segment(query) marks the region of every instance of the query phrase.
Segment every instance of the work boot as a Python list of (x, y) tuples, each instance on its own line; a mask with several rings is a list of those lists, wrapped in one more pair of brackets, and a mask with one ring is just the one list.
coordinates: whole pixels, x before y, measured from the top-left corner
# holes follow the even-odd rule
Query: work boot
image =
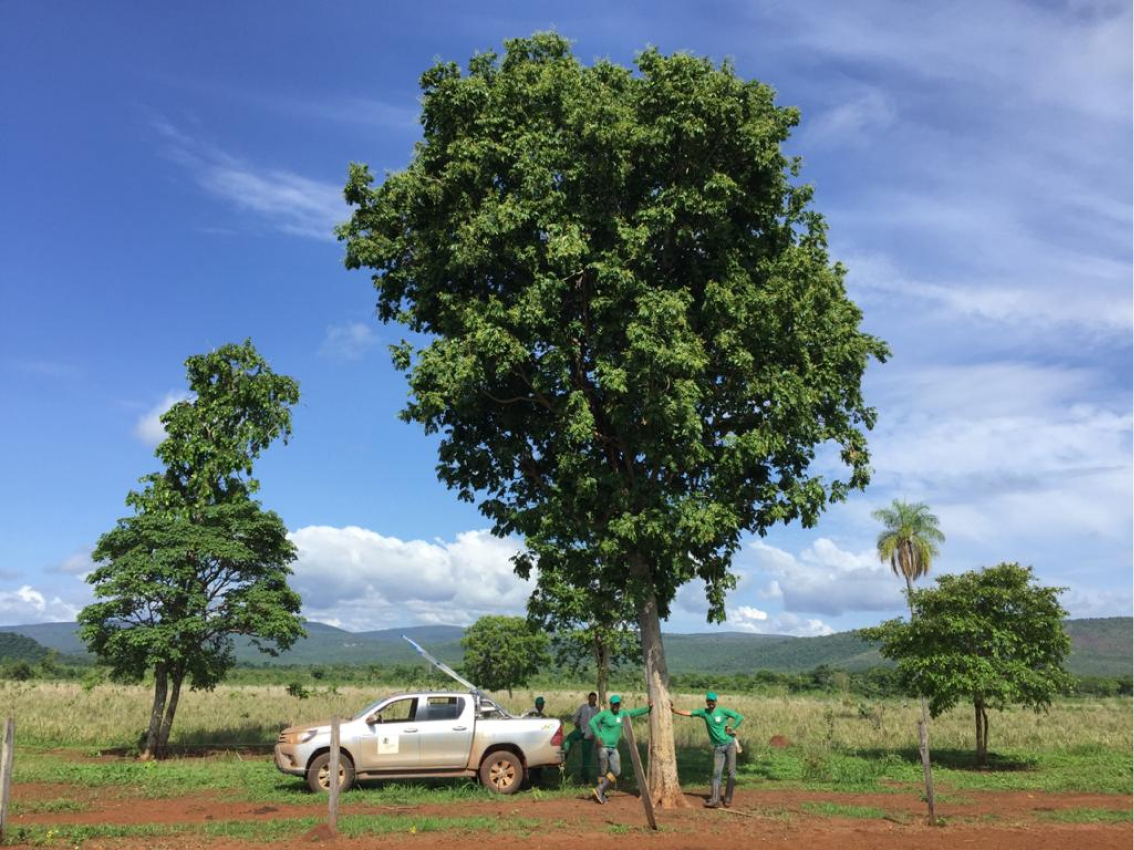
[(718, 799), (710, 799), (705, 802), (703, 807), (713, 809), (721, 808), (723, 803)]
[(599, 804), (604, 804), (608, 801), (605, 795), (606, 790), (610, 787), (610, 783), (607, 777), (603, 777), (592, 791), (594, 797)]
[(731, 807), (733, 795), (735, 787), (735, 779), (729, 777), (727, 784), (723, 804), (726, 809)]

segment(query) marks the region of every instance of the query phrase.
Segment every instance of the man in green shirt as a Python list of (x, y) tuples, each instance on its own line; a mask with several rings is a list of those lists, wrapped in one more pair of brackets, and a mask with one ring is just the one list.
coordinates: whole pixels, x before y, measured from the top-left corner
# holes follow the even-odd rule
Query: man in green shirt
[(598, 785), (592, 792), (597, 802), (604, 805), (607, 801), (605, 793), (615, 782), (620, 773), (620, 758), (618, 749), (622, 732), (622, 718), (640, 716), (649, 712), (653, 704), (635, 709), (621, 710), (621, 697), (613, 694), (610, 698), (610, 708), (595, 715), (588, 723), (593, 734), (599, 758), (600, 774)]
[(723, 805), (720, 794), (723, 769), (727, 760), (728, 770), (728, 781), (723, 804), (724, 808), (730, 808), (736, 781), (736, 761), (737, 743), (735, 739), (737, 727), (743, 722), (743, 714), (717, 705), (718, 698), (715, 692), (711, 691), (706, 694), (706, 708), (689, 711), (678, 710), (671, 705), (671, 710), (676, 714), (688, 717), (699, 717), (704, 720), (714, 752), (714, 771), (710, 798), (704, 805), (710, 808), (718, 808)]

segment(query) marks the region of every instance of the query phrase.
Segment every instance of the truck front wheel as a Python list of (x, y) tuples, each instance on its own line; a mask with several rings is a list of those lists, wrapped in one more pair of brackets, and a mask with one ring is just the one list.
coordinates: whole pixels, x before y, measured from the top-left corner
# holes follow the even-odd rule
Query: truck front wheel
[(481, 765), (479, 775), (482, 784), (494, 792), (502, 794), (512, 794), (518, 791), (524, 783), (524, 769), (520, 758), (508, 751), (502, 750), (492, 753), (485, 758)]
[[(331, 786), (330, 763), (330, 753), (324, 753), (312, 760), (307, 771), (307, 783), (310, 790), (314, 792), (329, 792)], [(340, 754), (339, 765), (339, 792), (345, 792), (353, 786), (355, 778), (354, 768), (350, 759), (344, 754)]]

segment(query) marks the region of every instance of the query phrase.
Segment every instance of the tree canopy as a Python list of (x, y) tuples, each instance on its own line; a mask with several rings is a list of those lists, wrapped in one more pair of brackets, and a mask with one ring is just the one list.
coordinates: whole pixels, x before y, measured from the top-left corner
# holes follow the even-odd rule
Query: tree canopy
[(983, 764), (987, 755), (988, 722), (987, 711), (1020, 704), (1040, 712), (1050, 704), (1052, 697), (1069, 686), (1072, 681), (1062, 666), (1070, 651), (1070, 640), (1062, 626), (1066, 613), (1057, 599), (1063, 588), (1040, 586), (1030, 568), (1014, 563), (1002, 563), (992, 568), (938, 577), (936, 587), (912, 592), (912, 600), (918, 615), (908, 622), (893, 620), (860, 632), (865, 639), (882, 642), (881, 654), (897, 662), (900, 679), (908, 689), (927, 698), (934, 717), (964, 701), (974, 705), (977, 759)]
[(462, 669), (477, 687), (492, 691), (507, 690), (510, 697), (514, 688), (525, 685), (531, 677), (547, 667), (551, 661), (548, 651), (549, 639), (547, 635), (537, 631), (522, 617), (489, 615), (481, 617), (470, 627), (460, 641), (465, 652)]
[(100, 538), (92, 556), (99, 566), (87, 577), (98, 600), (79, 613), (80, 636), (117, 677), (137, 680), (153, 669), (156, 690), (142, 755), (148, 757), (164, 755), (184, 680), (194, 688), (213, 688), (235, 663), (232, 635), (243, 635), (269, 654), (288, 647), (304, 632), (298, 615), (301, 600), (286, 584), (296, 552), (281, 518), (250, 497), (259, 484), (251, 475), (253, 460), (275, 439), (290, 434), (290, 408), (299, 398), (295, 380), (274, 374), (249, 341), (189, 358), (186, 364), (192, 398), (176, 404), (161, 416), (167, 435), (155, 451), (166, 470), (142, 478), (143, 489), (131, 492), (126, 501), (136, 510)]
[(939, 528), (939, 520), (924, 503), (911, 503), (895, 499), (889, 507), (879, 509), (872, 512), (872, 517), (882, 523), (884, 527), (877, 540), (877, 549), (881, 562), (889, 563), (895, 575), (905, 579), (908, 589), (912, 589), (912, 582), (929, 573), (933, 560), (938, 554), (937, 544), (944, 542), (945, 537)]
[[(358, 209), (340, 231), (348, 268), (372, 268), (379, 317), (422, 335), (394, 347), (394, 363), (407, 372), (412, 397), (401, 415), (440, 435), (438, 474), (464, 500), (477, 501), (498, 535), (522, 534), (527, 548), (517, 571), (560, 570), (567, 585), (600, 584), (608, 594), (629, 596), (638, 612), (649, 693), (656, 704), (668, 704), (659, 625), (681, 585), (696, 578), (704, 583), (709, 619), (723, 620), (726, 593), (736, 584), (729, 565), (743, 534), (794, 520), (814, 525), (825, 505), (868, 483), (870, 465), (865, 434), (876, 418), (860, 392), (867, 361), (887, 356), (885, 344), (860, 330), (861, 312), (845, 295), (844, 269), (828, 257), (825, 221), (811, 206), (812, 187), (793, 182), (801, 165), (780, 150), (800, 116), (775, 104), (773, 89), (702, 57), (645, 50), (633, 70), (602, 60), (585, 67), (555, 33), (507, 41), (505, 54), (479, 53), (462, 69), (442, 61), (422, 74), (422, 137), (408, 166), (376, 185), (366, 165), (352, 165), (344, 197)], [(651, 791), (664, 805), (680, 802), (668, 712), (651, 714)], [(833, 446), (847, 473), (832, 479), (809, 469), (821, 446)]]

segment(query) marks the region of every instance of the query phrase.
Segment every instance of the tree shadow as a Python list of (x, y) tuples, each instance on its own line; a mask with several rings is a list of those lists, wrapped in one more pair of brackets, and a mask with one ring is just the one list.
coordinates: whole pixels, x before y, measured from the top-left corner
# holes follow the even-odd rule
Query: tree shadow
[[(975, 750), (951, 748), (930, 748), (931, 762), (933, 766), (953, 770), (976, 772), (1022, 772), (1038, 769), (1038, 760), (1033, 758), (1005, 755), (989, 751), (984, 765), (978, 764)], [(871, 760), (898, 759), (919, 767), (921, 763), (920, 751), (915, 747), (896, 749), (867, 748), (853, 749), (845, 749), (841, 751), (845, 754)]]

